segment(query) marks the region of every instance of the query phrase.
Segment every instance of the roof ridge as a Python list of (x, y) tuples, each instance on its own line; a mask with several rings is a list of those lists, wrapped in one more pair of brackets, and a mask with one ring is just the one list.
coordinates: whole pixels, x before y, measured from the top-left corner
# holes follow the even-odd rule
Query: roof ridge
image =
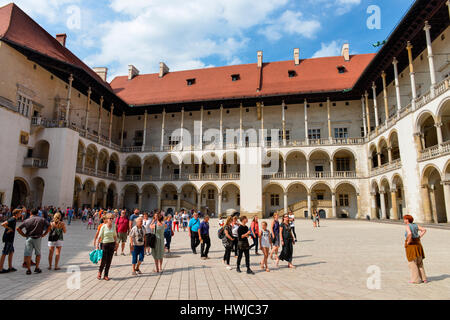
[(7, 10), (9, 6), (10, 7), (10, 12), (9, 14), (10, 18), (8, 22), (8, 24), (3, 35), (0, 34), (1, 39), (4, 35), (5, 37), (8, 32), (11, 25), (13, 9), (18, 6), (14, 3), (12, 2), (8, 4), (3, 6), (4, 7), (0, 7), (0, 10)]

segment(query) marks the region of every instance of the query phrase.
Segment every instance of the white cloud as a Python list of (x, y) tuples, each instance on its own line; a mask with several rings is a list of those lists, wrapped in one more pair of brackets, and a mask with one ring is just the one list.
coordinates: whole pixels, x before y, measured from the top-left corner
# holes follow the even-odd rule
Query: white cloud
[(361, 4), (361, 0), (310, 0), (309, 2), (313, 5), (318, 5), (328, 10), (333, 9), (336, 15), (342, 15), (346, 13), (347, 13), (353, 9), (353, 7), (357, 6)]
[[(49, 22), (54, 23), (59, 22), (63, 19), (67, 19), (61, 13), (61, 8), (65, 7), (71, 4), (79, 4), (82, 0), (14, 0), (14, 3), (31, 16), (41, 16), (48, 20)], [(0, 7), (10, 3), (12, 0), (0, 0)]]
[(312, 58), (325, 57), (338, 56), (341, 54), (341, 50), (342, 46), (337, 41), (333, 41), (328, 44), (322, 43), (321, 44), (321, 49), (317, 51), (313, 54)]

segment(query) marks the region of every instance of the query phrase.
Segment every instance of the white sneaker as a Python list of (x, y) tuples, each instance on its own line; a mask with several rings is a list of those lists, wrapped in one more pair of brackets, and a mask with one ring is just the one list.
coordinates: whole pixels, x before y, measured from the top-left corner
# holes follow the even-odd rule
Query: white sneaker
[(228, 270), (232, 270), (232, 267), (231, 266), (227, 266), (226, 269)]

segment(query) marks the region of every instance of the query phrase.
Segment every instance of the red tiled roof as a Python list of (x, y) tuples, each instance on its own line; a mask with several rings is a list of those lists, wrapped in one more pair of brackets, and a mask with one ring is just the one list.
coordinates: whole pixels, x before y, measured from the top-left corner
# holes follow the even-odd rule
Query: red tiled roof
[(12, 3), (0, 8), (0, 39), (9, 41), (15, 44), (35, 51), (39, 53), (81, 69), (88, 73), (92, 77), (108, 89), (111, 90), (109, 84), (104, 82), (95, 72), (78, 58), (69, 50), (61, 44), (16, 5)]
[[(352, 88), (356, 81), (375, 55), (371, 54), (352, 55), (350, 61), (346, 62), (342, 56), (334, 57), (316, 58), (301, 60), (299, 65), (295, 66), (293, 60), (287, 61), (264, 63), (262, 70), (258, 69), (257, 64), (249, 64), (174, 72), (168, 73), (161, 79), (158, 74), (139, 75), (130, 81), (127, 76), (117, 77), (111, 82), (111, 86), (116, 94), (130, 105), (150, 105), (227, 99), (250, 98), (274, 95), (285, 95), (316, 92), (325, 92), (340, 91)], [(338, 73), (337, 66), (345, 66), (347, 72), (340, 74)], [(195, 84), (188, 87), (186, 79), (196, 78)], [(295, 70), (297, 75), (292, 78), (288, 77), (288, 70)], [(231, 75), (240, 74), (240, 80), (232, 82)], [(261, 80), (261, 90), (256, 90)]]

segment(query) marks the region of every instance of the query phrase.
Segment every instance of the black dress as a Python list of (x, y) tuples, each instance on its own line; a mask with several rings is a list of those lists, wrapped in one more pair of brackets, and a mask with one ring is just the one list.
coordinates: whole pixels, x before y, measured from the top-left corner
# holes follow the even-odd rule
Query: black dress
[(279, 259), (283, 261), (288, 261), (286, 262), (292, 263), (293, 251), (293, 243), (294, 239), (293, 239), (290, 226), (283, 223), (282, 223), (280, 227), (282, 227), (283, 231), (282, 232), (282, 236), (284, 244), (282, 247), (282, 250)]

